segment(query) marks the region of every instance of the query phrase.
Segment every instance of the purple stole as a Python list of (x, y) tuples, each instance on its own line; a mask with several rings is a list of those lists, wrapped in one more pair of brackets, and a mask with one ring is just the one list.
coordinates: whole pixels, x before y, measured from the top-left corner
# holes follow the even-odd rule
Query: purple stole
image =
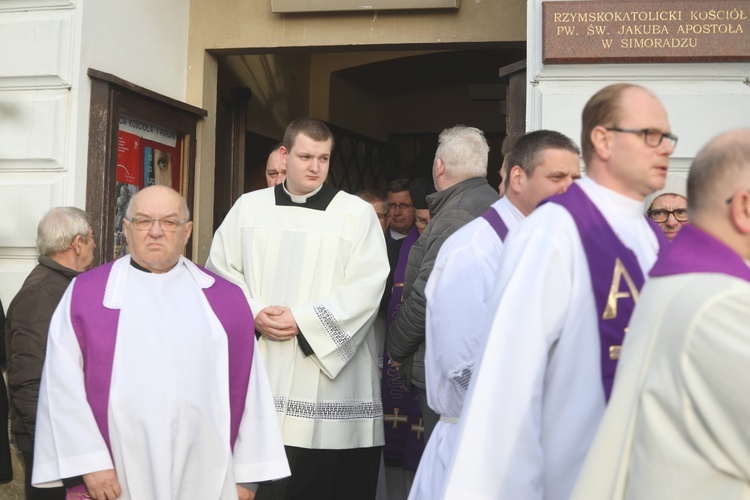
[[(111, 452), (108, 428), (108, 403), (120, 309), (107, 309), (102, 304), (110, 272), (114, 262), (110, 262), (78, 276), (72, 293), (71, 304), (71, 321), (82, 352), (84, 377), (88, 401), (100, 431)], [(239, 287), (198, 266), (204, 272), (215, 278), (215, 283), (211, 287), (203, 289), (204, 294), (227, 334), (229, 362), (230, 429), (230, 445), (234, 448), (245, 404), (254, 348), (254, 322), (251, 311), (244, 294)]]
[(389, 328), (391, 323), (401, 307), (403, 294), (403, 287), (408, 257), (411, 248), (420, 236), (418, 230), (415, 226), (403, 240), (402, 244), (399, 251), (399, 257), (394, 271), (392, 295), (388, 305), (386, 321), (386, 328)]
[[(576, 224), (587, 259), (596, 306), (599, 329), (602, 382), (606, 401), (609, 400), (621, 347), (628, 324), (644, 281), (644, 277), (635, 254), (621, 242), (599, 210), (578, 185), (574, 182), (566, 193), (552, 197), (548, 201), (563, 206), (572, 216)], [(651, 224), (662, 249), (668, 245), (666, 238), (659, 228)]]
[(715, 273), (728, 275), (750, 282), (750, 267), (737, 253), (715, 237), (691, 225), (685, 225), (680, 231), (671, 244), (661, 252), (659, 258), (648, 275), (655, 277), (663, 277), (691, 273)]
[[(385, 352), (381, 385), (381, 392), (383, 405), (385, 445), (383, 451), (385, 464), (389, 466), (402, 466), (409, 470), (416, 470), (425, 447), (423, 420), (419, 402), (419, 389), (407, 390), (407, 383), (396, 368), (388, 365), (389, 357)], [(394, 271), (392, 295), (388, 307), (386, 321), (386, 335), (402, 304), (404, 278), (410, 249), (419, 237), (418, 229), (414, 227), (404, 239), (400, 249), (398, 261)]]
[(487, 221), (497, 234), (501, 241), (505, 242), (504, 241), (508, 233), (508, 229), (506, 225), (498, 213), (495, 209), (492, 207), (480, 216)]

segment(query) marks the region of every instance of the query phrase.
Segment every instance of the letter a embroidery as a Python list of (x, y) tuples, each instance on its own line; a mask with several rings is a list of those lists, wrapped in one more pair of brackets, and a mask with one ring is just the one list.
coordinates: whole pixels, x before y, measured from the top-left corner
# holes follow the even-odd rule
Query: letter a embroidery
[[(619, 257), (616, 258), (611, 285), (602, 319), (613, 319), (617, 317), (617, 303), (618, 299), (628, 298), (632, 297), (634, 303), (637, 303), (639, 296), (639, 291)], [(620, 291), (620, 285), (623, 277), (629, 291)]]

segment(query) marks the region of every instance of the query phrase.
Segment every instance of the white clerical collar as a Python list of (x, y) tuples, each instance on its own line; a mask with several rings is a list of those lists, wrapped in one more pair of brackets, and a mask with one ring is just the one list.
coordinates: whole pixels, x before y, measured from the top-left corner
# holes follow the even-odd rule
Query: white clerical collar
[(406, 237), (408, 235), (406, 234), (402, 234), (395, 231), (391, 228), (389, 228), (390, 234), (393, 240), (400, 240)]
[(300, 196), (294, 195), (286, 189), (286, 183), (285, 180), (282, 186), (286, 194), (288, 194), (291, 199), (293, 203), (297, 203), (302, 204), (306, 203), (308, 199), (318, 193), (322, 189), (323, 185), (322, 183), (318, 188), (311, 192), (305, 195)]
[(589, 197), (598, 205), (605, 205), (625, 215), (634, 217), (643, 218), (643, 201), (639, 201), (629, 197), (603, 186), (587, 176), (577, 181), (576, 181)]

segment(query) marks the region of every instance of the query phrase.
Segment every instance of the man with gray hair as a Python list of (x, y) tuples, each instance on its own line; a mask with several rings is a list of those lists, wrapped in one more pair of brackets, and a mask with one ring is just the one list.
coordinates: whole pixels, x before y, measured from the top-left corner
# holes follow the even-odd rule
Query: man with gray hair
[(750, 374), (750, 269), (747, 264), (750, 257), (750, 129), (729, 131), (713, 139), (696, 155), (689, 172), (687, 193), (691, 224), (684, 226), (654, 264), (629, 324), (611, 400), (585, 462), (572, 499), (719, 498), (747, 498), (750, 494), (750, 456), (748, 452), (750, 408), (744, 384)]
[(425, 393), (425, 312), (426, 308), (425, 287), (440, 248), (447, 238), (461, 227), (486, 211), (498, 197), (498, 193), (491, 188), (486, 180), (489, 148), (481, 130), (461, 125), (444, 130), (440, 135), (432, 172), (436, 192), (428, 196), (427, 200), (432, 216), (430, 223), (411, 249), (407, 263), (403, 292), (403, 306), (391, 324), (387, 338), (387, 351), (410, 383), (420, 388), (420, 399), (427, 439), (437, 423), (438, 416), (428, 408)]
[(8, 374), (11, 427), (17, 446), (24, 458), (26, 499), (65, 499), (64, 488), (40, 489), (32, 487), (30, 482), (33, 463), (33, 452), (37, 405), (41, 376), (46, 353), (48, 329), (51, 317), (72, 279), (93, 265), (95, 245), (88, 214), (82, 210), (74, 207), (56, 207), (47, 212), (39, 222), (36, 242), (39, 255), (38, 264), (32, 271), (11, 303), (8, 310), (5, 335)]

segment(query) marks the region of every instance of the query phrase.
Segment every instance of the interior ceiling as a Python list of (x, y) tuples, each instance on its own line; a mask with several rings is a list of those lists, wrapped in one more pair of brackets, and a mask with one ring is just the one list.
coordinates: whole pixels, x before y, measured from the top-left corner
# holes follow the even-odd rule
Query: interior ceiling
[(498, 49), (475, 49), (438, 52), (383, 61), (348, 68), (337, 71), (333, 74), (377, 96), (412, 91), (439, 86), (444, 86), (467, 84), (499, 84), (498, 70), (505, 66), (525, 59), (525, 48), (521, 46), (512, 48)]

